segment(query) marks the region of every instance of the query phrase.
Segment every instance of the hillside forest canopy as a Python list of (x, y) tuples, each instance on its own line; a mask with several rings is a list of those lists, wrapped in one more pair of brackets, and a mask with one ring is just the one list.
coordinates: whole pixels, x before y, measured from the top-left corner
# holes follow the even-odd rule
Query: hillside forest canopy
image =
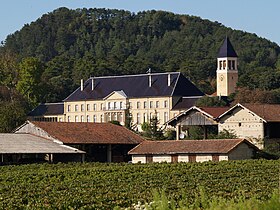
[[(133, 13), (128, 11), (111, 9), (79, 9), (73, 10), (63, 7), (44, 15), (32, 23), (24, 25), (19, 31), (9, 35), (0, 47), (0, 131), (8, 131), (22, 121), (27, 113), (41, 102), (57, 102), (62, 100), (78, 87), (81, 79), (86, 79), (91, 76), (117, 75), (146, 73), (149, 68), (154, 72), (181, 72), (208, 95), (214, 93), (216, 88), (216, 62), (217, 54), (226, 36), (229, 37), (239, 57), (239, 74), (238, 91), (234, 98), (237, 102), (272, 103), (280, 103), (280, 48), (277, 44), (253, 34), (225, 27), (220, 23), (202, 19), (194, 16), (176, 14), (169, 12), (152, 10)], [(8, 119), (16, 113), (19, 119), (14, 119), (7, 126), (3, 119)]]

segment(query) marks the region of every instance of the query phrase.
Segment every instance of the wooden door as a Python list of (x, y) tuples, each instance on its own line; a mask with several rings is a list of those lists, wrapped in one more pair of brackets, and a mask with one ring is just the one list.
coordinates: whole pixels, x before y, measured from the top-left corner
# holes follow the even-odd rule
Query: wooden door
[(193, 155), (189, 155), (189, 162), (196, 162), (196, 155), (194, 153)]
[(178, 155), (176, 154), (172, 155), (171, 156), (171, 162), (174, 163), (178, 163)]
[(153, 161), (153, 156), (151, 155), (146, 155), (146, 163), (152, 163)]
[(217, 162), (219, 162), (219, 155), (212, 155), (212, 161)]

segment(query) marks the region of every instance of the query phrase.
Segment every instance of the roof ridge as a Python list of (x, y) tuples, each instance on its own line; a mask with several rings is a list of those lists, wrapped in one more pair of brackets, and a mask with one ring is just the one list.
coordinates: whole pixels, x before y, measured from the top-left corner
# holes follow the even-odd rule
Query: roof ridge
[(172, 74), (180, 74), (180, 72), (159, 72), (155, 73), (146, 73), (138, 74), (134, 74), (128, 75), (130, 74), (124, 75), (120, 75), (106, 76), (94, 77), (90, 77), (85, 81), (88, 81), (90, 79), (103, 79), (115, 77), (133, 77), (142, 76), (157, 75)]

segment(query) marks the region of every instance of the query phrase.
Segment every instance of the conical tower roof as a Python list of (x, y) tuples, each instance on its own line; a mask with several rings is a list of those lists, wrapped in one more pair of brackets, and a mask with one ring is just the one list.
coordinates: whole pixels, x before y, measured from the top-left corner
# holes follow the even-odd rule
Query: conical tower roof
[(220, 49), (218, 54), (218, 58), (227, 57), (238, 57), (228, 37), (227, 36), (225, 40), (224, 40), (223, 44)]

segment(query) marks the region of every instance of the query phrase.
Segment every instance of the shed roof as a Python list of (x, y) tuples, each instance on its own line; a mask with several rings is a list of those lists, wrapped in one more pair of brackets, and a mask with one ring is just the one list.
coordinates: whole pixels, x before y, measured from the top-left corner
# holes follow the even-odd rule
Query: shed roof
[(192, 106), (192, 107), (176, 116), (168, 121), (166, 124), (171, 125), (177, 124), (176, 123), (177, 121), (183, 117), (189, 115), (189, 113), (190, 113), (195, 110), (199, 112), (203, 115), (204, 115), (213, 120), (216, 120), (218, 117), (229, 109), (229, 107), (202, 107)]
[(145, 140), (138, 135), (133, 132), (122, 126), (115, 125), (110, 123), (98, 123), (76, 122), (40, 122), (35, 121), (26, 123), (33, 123), (36, 127), (40, 128), (46, 132), (51, 136), (56, 139), (66, 144), (138, 144)]
[(64, 103), (62, 102), (60, 103), (43, 103), (38, 106), (35, 108), (29, 113), (28, 112), (28, 116), (36, 116), (53, 115), (60, 115), (64, 114)]
[(267, 122), (280, 122), (280, 104), (252, 104), (246, 103), (244, 104), (237, 104), (220, 116), (220, 118), (226, 115), (231, 113), (231, 111), (239, 107), (243, 109), (246, 109), (252, 112)]
[[(166, 73), (153, 73), (149, 74), (127, 75), (117, 76), (95, 77), (89, 78), (86, 82), (85, 80), (83, 91), (80, 86), (71, 94), (63, 101), (97, 100), (101, 100), (110, 94), (115, 91), (123, 91), (127, 97), (131, 98), (148, 97), (175, 96), (201, 96), (205, 94), (198, 89), (198, 88), (179, 72), (170, 72)], [(168, 77), (170, 77), (170, 86), (168, 86)], [(149, 87), (149, 80), (151, 77), (152, 83)], [(91, 88), (93, 84), (94, 88)]]
[(243, 139), (217, 139), (215, 140), (175, 140), (163, 141), (165, 140), (159, 141), (145, 141), (140, 144), (131, 150), (127, 153), (131, 155), (136, 154), (227, 154), (241, 143), (245, 143), (258, 150), (258, 148), (248, 141)]
[(62, 144), (56, 143), (54, 141), (50, 140), (30, 134), (17, 134), (4, 133), (0, 134), (0, 154), (65, 154), (86, 153), (82, 151)]

